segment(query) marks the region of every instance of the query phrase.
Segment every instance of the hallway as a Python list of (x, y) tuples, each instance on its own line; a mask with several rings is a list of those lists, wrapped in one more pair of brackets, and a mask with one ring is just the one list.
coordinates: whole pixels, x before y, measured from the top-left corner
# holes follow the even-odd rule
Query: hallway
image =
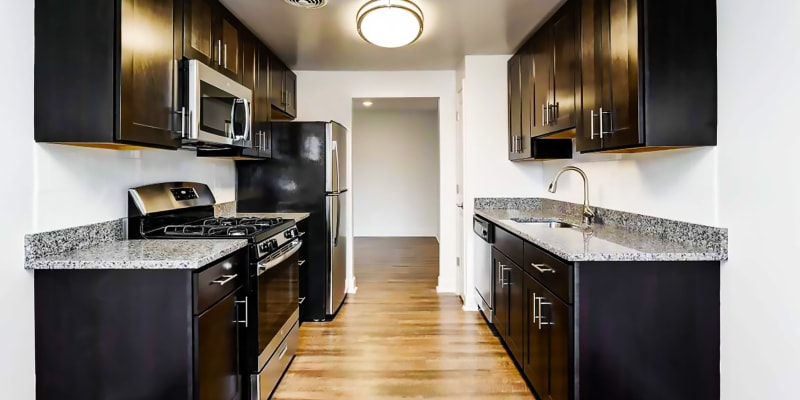
[(386, 400), (415, 398), (436, 399), (529, 399), (533, 397), (500, 343), (492, 334), (478, 313), (462, 311), (460, 299), (453, 295), (438, 295), (435, 290), (438, 276), (438, 244), (435, 238), (356, 238), (354, 251), (358, 293), (349, 296), (336, 319), (329, 323), (304, 323), (301, 329), (300, 351), (274, 394), (273, 399), (354, 399)]

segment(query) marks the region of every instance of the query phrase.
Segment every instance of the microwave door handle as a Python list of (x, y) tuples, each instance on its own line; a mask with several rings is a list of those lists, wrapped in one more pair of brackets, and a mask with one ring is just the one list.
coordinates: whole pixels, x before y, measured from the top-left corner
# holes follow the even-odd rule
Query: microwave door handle
[(251, 103), (246, 99), (242, 99), (245, 109), (245, 120), (244, 131), (242, 132), (243, 136), (243, 140), (250, 140), (251, 134)]
[(232, 103), (230, 113), (230, 121), (228, 130), (227, 135), (227, 137), (233, 139), (234, 137), (235, 112), (237, 103), (238, 103), (238, 99), (235, 99)]

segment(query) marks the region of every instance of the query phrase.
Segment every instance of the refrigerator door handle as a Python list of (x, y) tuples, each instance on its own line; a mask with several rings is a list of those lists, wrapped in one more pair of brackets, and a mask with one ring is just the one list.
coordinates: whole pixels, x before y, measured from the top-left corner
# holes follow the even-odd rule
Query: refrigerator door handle
[(335, 192), (340, 192), (341, 183), (339, 158), (338, 143), (337, 141), (333, 141), (332, 149), (333, 151), (333, 161), (335, 162), (336, 178), (336, 187), (331, 189)]
[(336, 196), (337, 211), (336, 215), (337, 215), (335, 231), (334, 243), (334, 247), (338, 247), (339, 238), (339, 234), (341, 222), (341, 200), (339, 196)]

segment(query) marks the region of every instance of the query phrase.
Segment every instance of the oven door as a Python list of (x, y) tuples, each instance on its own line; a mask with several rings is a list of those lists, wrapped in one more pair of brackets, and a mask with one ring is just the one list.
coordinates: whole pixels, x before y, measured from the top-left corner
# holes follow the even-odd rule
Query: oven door
[(293, 324), (288, 322), (294, 316), (298, 315), (299, 307), (298, 301), (299, 291), (299, 257), (298, 252), (303, 243), (300, 239), (296, 239), (268, 257), (259, 261), (257, 278), (258, 324), (257, 340), (258, 344), (258, 370), (263, 367), (277, 348)]
[(188, 115), (183, 116), (189, 120), (188, 128), (184, 132), (184, 140), (190, 143), (200, 143), (251, 147), (252, 143), (251, 127), (252, 123), (252, 91), (244, 86), (196, 60), (189, 60), (187, 70), (187, 107)]

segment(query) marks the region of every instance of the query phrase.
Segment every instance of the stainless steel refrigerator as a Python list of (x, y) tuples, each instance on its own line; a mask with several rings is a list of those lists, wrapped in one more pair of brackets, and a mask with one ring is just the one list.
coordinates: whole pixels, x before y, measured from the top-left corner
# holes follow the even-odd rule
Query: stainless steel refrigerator
[(307, 248), (308, 259), (301, 272), (301, 297), (306, 297), (301, 306), (301, 319), (307, 321), (329, 320), (334, 317), (344, 300), (346, 292), (346, 253), (348, 244), (345, 232), (344, 221), (349, 197), (347, 175), (347, 129), (337, 122), (275, 122), (271, 126), (272, 159), (260, 161), (237, 161), (237, 210), (241, 212), (310, 212), (304, 244)]

